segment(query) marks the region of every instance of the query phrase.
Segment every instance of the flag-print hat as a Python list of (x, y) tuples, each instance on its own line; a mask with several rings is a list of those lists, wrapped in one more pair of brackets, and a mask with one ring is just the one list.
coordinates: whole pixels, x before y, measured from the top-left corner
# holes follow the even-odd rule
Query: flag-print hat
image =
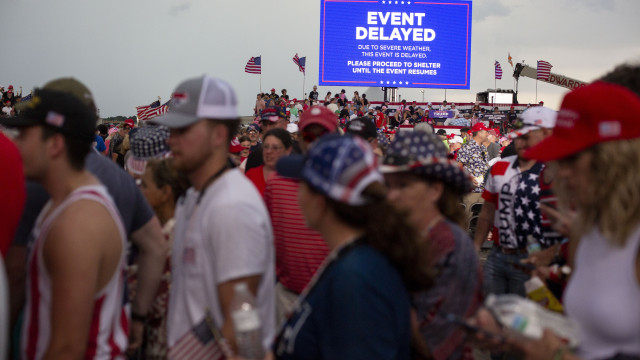
[(201, 119), (234, 120), (238, 119), (236, 94), (232, 87), (226, 82), (220, 79), (205, 75), (203, 76), (186, 80), (177, 86), (173, 93), (168, 106), (169, 110), (163, 115), (156, 117), (149, 121), (153, 123), (166, 126), (170, 128), (183, 128), (194, 124)]
[(370, 201), (362, 192), (371, 184), (375, 182), (382, 182), (383, 178), (378, 169), (377, 158), (368, 142), (359, 137), (350, 135), (329, 134), (319, 138), (311, 147), (307, 155), (291, 155), (280, 159), (276, 166), (278, 173), (285, 177), (302, 179), (319, 192), (332, 199), (349, 205), (356, 206), (366, 205)]
[(146, 164), (149, 159), (165, 157), (169, 152), (169, 147), (167, 143), (169, 135), (169, 128), (165, 126), (154, 125), (140, 126), (135, 133), (130, 134), (130, 142), (132, 155), (127, 160), (127, 169), (137, 175), (142, 175), (145, 170)]
[(251, 132), (252, 131), (257, 132), (255, 133), (260, 133), (261, 129), (259, 125), (254, 123), (248, 125), (247, 129), (247, 133)]
[(527, 134), (531, 131), (543, 128), (551, 129), (555, 126), (557, 114), (555, 110), (540, 106), (533, 107), (526, 110), (522, 113), (521, 118), (522, 127), (508, 134), (507, 137), (513, 139)]
[(442, 140), (432, 133), (418, 132), (401, 132), (396, 138), (389, 148), (380, 168), (381, 172), (388, 173), (411, 172), (432, 179), (440, 180), (446, 184), (450, 184), (463, 193), (470, 191), (472, 187), (472, 183), (471, 176), (454, 160), (449, 158), (447, 149)]
[[(525, 152), (524, 157), (541, 161), (548, 161), (560, 159), (570, 156), (599, 143), (611, 141), (634, 139), (640, 137), (640, 124), (635, 117), (629, 115), (640, 113), (640, 98), (628, 89), (624, 87), (599, 81), (572, 91), (565, 96), (558, 114), (553, 134)], [(615, 107), (601, 106), (607, 103), (616, 103)]]
[(260, 121), (265, 121), (276, 122), (280, 120), (280, 118), (286, 118), (286, 114), (281, 107), (268, 107), (262, 111)]

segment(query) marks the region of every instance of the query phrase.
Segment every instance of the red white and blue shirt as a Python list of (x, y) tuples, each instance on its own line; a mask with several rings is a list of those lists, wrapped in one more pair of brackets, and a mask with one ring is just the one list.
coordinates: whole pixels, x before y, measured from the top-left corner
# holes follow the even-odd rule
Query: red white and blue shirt
[(490, 202), (496, 205), (496, 210), (494, 218), (494, 235), (494, 239), (498, 240), (500, 246), (507, 248), (517, 248), (526, 247), (526, 241), (524, 245), (518, 243), (515, 233), (515, 229), (516, 225), (514, 211), (514, 206), (516, 191), (521, 178), (521, 174), (517, 155), (513, 155), (502, 159), (495, 163), (489, 171), (482, 197), (486, 202)]
[(122, 244), (122, 248), (119, 265), (106, 286), (95, 295), (87, 347), (84, 359), (124, 359), (128, 341), (128, 329), (129, 317), (123, 301), (125, 285), (126, 235), (121, 218), (104, 186), (95, 185), (81, 187), (72, 192), (58, 207), (45, 217), (51, 205), (51, 200), (42, 210), (34, 228), (35, 241), (28, 257), (27, 289), (26, 293), (27, 297), (24, 324), (22, 331), (21, 351), (23, 359), (41, 359), (47, 350), (51, 335), (51, 319), (52, 285), (49, 273), (45, 264), (43, 250), (48, 233), (53, 223), (66, 207), (78, 200), (87, 199), (99, 202), (104, 205), (117, 225)]

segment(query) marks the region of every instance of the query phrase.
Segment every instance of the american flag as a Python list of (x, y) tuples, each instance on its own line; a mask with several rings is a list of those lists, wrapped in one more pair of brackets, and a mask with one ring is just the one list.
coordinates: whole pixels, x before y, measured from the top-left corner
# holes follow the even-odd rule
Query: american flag
[(543, 166), (543, 163), (536, 163), (531, 169), (522, 173), (516, 189), (513, 206), (515, 225), (515, 231), (517, 242), (520, 247), (526, 246), (528, 242), (528, 238), (533, 237), (539, 244), (544, 241), (542, 230), (542, 217), (540, 209), (540, 193), (541, 189), (539, 176)]
[(552, 67), (552, 66), (549, 62), (541, 60), (537, 60), (537, 79), (548, 80), (550, 76), (550, 71)]
[(164, 104), (160, 105), (160, 101), (156, 100), (149, 105), (140, 106), (136, 107), (137, 116), (140, 121), (144, 121), (163, 114), (167, 112), (168, 108), (168, 102)]
[(297, 52), (293, 58), (293, 62), (299, 67), (299, 71), (305, 73), (305, 71), (306, 57), (299, 58)]
[(32, 99), (32, 95), (31, 93), (26, 96), (22, 98), (21, 97), (21, 102), (22, 102), (30, 101)]
[(246, 73), (255, 74), (261, 74), (261, 56), (257, 56), (259, 57), (251, 57), (247, 63), (245, 67), (245, 71)]
[(499, 62), (497, 61), (495, 61), (495, 79), (501, 79), (503, 73)]
[(204, 359), (220, 360), (234, 356), (226, 340), (222, 339), (219, 342), (213, 332), (210, 315), (207, 313), (205, 318), (177, 341), (168, 351), (167, 358), (171, 360), (192, 359), (197, 360)]

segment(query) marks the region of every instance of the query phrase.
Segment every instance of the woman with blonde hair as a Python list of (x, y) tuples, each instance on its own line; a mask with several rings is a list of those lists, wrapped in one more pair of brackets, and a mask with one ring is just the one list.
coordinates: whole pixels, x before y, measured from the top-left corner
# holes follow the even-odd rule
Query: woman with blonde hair
[[(578, 324), (581, 340), (576, 353), (572, 353), (556, 335), (547, 330), (541, 340), (513, 339), (511, 345), (525, 354), (525, 359), (578, 359), (593, 360), (616, 359), (640, 359), (640, 177), (640, 124), (633, 115), (640, 113), (640, 98), (624, 87), (603, 82), (596, 82), (566, 94), (563, 100), (553, 134), (525, 153), (526, 157), (540, 161), (554, 161), (558, 166), (554, 188), (560, 201), (569, 201), (575, 217), (571, 225), (568, 260), (573, 270), (564, 293), (565, 313)], [(486, 314), (479, 314), (478, 321), (485, 327), (491, 326)], [(600, 104), (615, 102), (617, 106), (603, 108)]]

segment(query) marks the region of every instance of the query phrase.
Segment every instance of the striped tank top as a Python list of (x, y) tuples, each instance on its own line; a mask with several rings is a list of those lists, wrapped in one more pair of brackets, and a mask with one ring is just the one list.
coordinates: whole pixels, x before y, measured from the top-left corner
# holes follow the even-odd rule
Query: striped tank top
[(22, 359), (39, 359), (43, 357), (49, 343), (51, 334), (51, 316), (52, 284), (44, 262), (43, 251), (45, 240), (53, 222), (69, 205), (79, 200), (93, 200), (105, 206), (117, 225), (122, 245), (122, 250), (118, 267), (107, 284), (95, 295), (85, 359), (124, 359), (128, 338), (129, 315), (123, 301), (125, 280), (126, 235), (122, 221), (112, 199), (104, 186), (99, 185), (82, 186), (74, 191), (56, 208), (48, 216), (44, 217), (51, 206), (51, 200), (42, 210), (33, 229), (35, 239), (28, 257), (27, 270), (27, 299), (21, 345)]

